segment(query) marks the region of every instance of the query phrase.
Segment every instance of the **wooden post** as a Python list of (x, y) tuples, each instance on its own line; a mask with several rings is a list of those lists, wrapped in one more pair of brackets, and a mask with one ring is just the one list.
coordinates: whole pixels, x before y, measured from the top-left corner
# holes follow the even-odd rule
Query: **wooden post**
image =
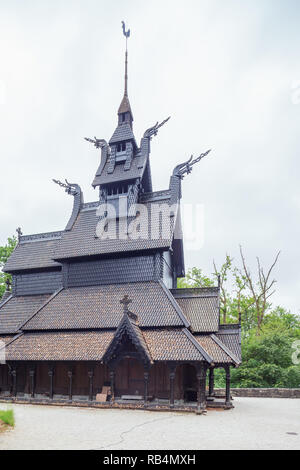
[(34, 398), (35, 392), (35, 368), (33, 367), (29, 369), (30, 383), (30, 392), (31, 398)]
[(11, 371), (12, 381), (12, 394), (15, 398), (17, 395), (17, 368), (15, 367), (13, 367)]
[(209, 397), (213, 397), (214, 395), (214, 368), (210, 368), (209, 371)]
[(144, 404), (147, 405), (148, 401), (148, 392), (149, 376), (149, 371), (145, 371), (144, 374)]
[(230, 367), (231, 366), (227, 365), (223, 368), (225, 369), (226, 377), (226, 385), (225, 402), (225, 406), (227, 407), (231, 407), (230, 387)]
[(53, 383), (54, 367), (52, 366), (50, 366), (48, 370), (49, 382), (49, 398), (52, 399), (53, 399)]
[(114, 384), (115, 374), (114, 370), (112, 370), (109, 372), (111, 387), (111, 401), (114, 402), (115, 396), (115, 386)]
[(176, 364), (172, 363), (169, 363), (169, 371), (170, 389), (170, 394), (169, 403), (171, 408), (175, 407), (174, 406), (174, 383), (176, 372)]
[(175, 372), (170, 372), (170, 407), (174, 407), (174, 388)]
[(69, 384), (69, 401), (72, 401), (72, 390), (73, 374), (73, 370), (68, 370)]
[(89, 401), (92, 401), (93, 399), (93, 381), (94, 373), (93, 369), (92, 369), (88, 371), (89, 383)]
[(206, 376), (207, 366), (204, 364), (200, 363), (197, 368), (197, 405), (198, 411), (199, 413), (203, 413), (206, 409)]

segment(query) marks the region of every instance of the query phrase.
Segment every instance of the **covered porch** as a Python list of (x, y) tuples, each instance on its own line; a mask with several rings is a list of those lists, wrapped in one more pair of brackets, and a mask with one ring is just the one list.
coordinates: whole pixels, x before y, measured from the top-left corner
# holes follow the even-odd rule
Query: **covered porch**
[[(0, 400), (36, 403), (46, 403), (88, 406), (156, 409), (162, 410), (166, 409), (194, 411), (201, 414), (211, 407), (231, 408), (232, 404), (230, 396), (230, 367), (225, 364), (226, 376), (226, 393), (224, 397), (217, 397), (214, 393), (214, 368), (209, 368), (207, 363), (169, 362), (157, 362), (146, 368), (135, 354), (128, 354), (114, 364), (109, 366), (96, 362), (25, 362), (21, 361), (11, 362), (0, 366)], [(109, 392), (105, 401), (100, 401), (99, 397), (104, 386), (109, 388)]]

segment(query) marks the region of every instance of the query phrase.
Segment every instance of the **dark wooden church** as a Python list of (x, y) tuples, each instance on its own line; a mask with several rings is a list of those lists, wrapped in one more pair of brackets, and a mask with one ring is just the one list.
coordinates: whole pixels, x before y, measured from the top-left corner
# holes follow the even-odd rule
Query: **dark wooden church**
[[(146, 130), (138, 146), (133, 131), (133, 116), (127, 92), (127, 48), (126, 44), (125, 65), (125, 92), (118, 111), (118, 124), (110, 140), (88, 139), (98, 150), (100, 163), (92, 183), (95, 188), (99, 188), (99, 199), (94, 202), (84, 203), (82, 191), (78, 185), (55, 181), (74, 198), (73, 210), (65, 229), (58, 232), (22, 235), (19, 229), (19, 243), (3, 268), (13, 279), (0, 303), (0, 349), (5, 342), (6, 363), (0, 364), (0, 400), (7, 400), (88, 404), (92, 406), (131, 406), (153, 408), (193, 409), (198, 412), (205, 410), (207, 405), (230, 407), (230, 369), (241, 363), (240, 324), (220, 324), (219, 303), (219, 287), (177, 289), (177, 279), (185, 274), (180, 208), (182, 179), (204, 155), (177, 166), (171, 176), (168, 189), (153, 192), (151, 170), (150, 141), (167, 120)], [(224, 368), (226, 372), (226, 394), (221, 401), (214, 393), (214, 368)], [(127, 41), (130, 32), (123, 29)]]

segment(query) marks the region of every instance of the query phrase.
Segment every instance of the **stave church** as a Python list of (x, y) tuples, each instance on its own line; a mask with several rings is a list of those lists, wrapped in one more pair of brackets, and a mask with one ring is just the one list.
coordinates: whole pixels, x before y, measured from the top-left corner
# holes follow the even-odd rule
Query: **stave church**
[[(82, 406), (188, 410), (201, 414), (209, 407), (231, 408), (230, 369), (241, 364), (241, 341), (240, 324), (221, 324), (219, 306), (220, 286), (201, 288), (177, 288), (177, 279), (185, 276), (184, 250), (180, 206), (183, 179), (208, 152), (177, 165), (170, 176), (169, 185), (165, 190), (153, 191), (151, 167), (150, 143), (168, 119), (147, 129), (138, 144), (133, 131), (133, 115), (128, 94), (128, 58), (127, 41), (130, 34), (123, 22), (123, 32), (126, 38), (124, 94), (117, 113), (117, 125), (109, 141), (96, 138), (86, 140), (95, 147), (99, 160), (92, 186), (97, 190), (97, 201), (85, 203), (80, 185), (54, 180), (73, 200), (73, 208), (64, 229), (56, 232), (25, 235), (19, 229), (17, 245), (3, 269), (13, 277), (0, 303), (0, 347), (6, 356), (0, 365), (0, 401), (39, 403), (55, 403)], [(226, 388), (223, 394), (214, 390), (214, 368), (225, 369)]]

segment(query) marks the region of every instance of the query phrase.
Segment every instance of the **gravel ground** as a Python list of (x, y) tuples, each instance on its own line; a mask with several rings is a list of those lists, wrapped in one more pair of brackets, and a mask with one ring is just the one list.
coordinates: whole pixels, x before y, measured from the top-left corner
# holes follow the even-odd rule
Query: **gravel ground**
[(234, 398), (235, 409), (225, 411), (210, 411), (205, 415), (199, 416), (194, 414), (169, 412), (154, 412), (135, 410), (115, 410), (33, 405), (9, 405), (0, 403), (0, 409), (12, 407), (15, 412), (16, 425), (14, 429), (0, 434), (0, 449), (109, 449), (129, 449), (133, 450), (142, 449), (157, 450), (172, 449), (176, 450), (203, 449), (300, 449), (300, 400), (292, 399), (249, 398)]

